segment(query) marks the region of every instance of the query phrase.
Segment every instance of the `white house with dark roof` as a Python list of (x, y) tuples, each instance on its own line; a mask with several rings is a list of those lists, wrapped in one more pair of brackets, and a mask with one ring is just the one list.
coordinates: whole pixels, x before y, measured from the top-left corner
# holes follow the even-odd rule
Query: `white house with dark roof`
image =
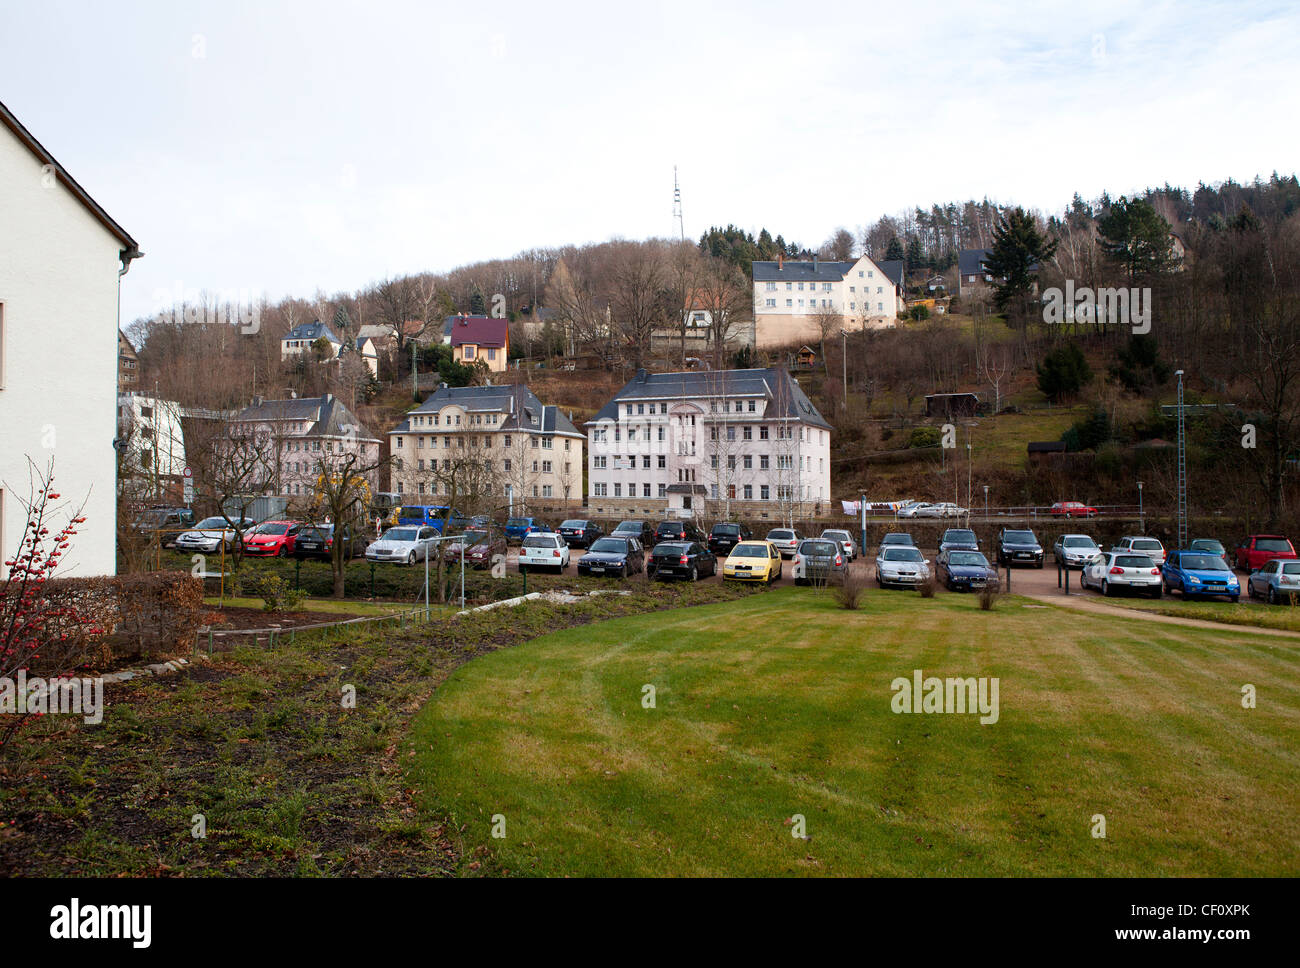
[(776, 520), (829, 503), (831, 496), (830, 444), (833, 430), (789, 373), (780, 368), (650, 374), (641, 369), (589, 422), (588, 503), (594, 514), (637, 513), (725, 517), (743, 507), (752, 517)]
[[(263, 467), (258, 484), (262, 493), (293, 498), (310, 498), (325, 467), (338, 467), (339, 459), (349, 454), (357, 455), (355, 469), (374, 468), (379, 461), (381, 441), (364, 426), (356, 415), (331, 393), (318, 397), (267, 400), (257, 398), (227, 421), (232, 446), (247, 446), (247, 453), (257, 452)], [(380, 483), (377, 469), (364, 473), (373, 495)]]
[(330, 343), (330, 352), (324, 359), (331, 360), (337, 358), (343, 341), (332, 331), (330, 327), (318, 320), (312, 322), (300, 324), (292, 328), (281, 340), (281, 361), (287, 360), (291, 357), (313, 352), (316, 341), (323, 338)]
[(901, 278), (895, 279), (866, 255), (855, 261), (825, 261), (815, 257), (810, 261), (756, 261), (752, 264), (756, 347), (761, 349), (820, 340), (823, 325), (833, 326), (832, 335), (839, 335), (837, 330), (897, 325)]
[[(81, 506), (86, 519), (71, 542), (55, 575), (71, 577), (113, 574), (116, 569), (116, 407), (120, 368), (119, 297), (121, 279), (141, 252), (136, 242), (76, 181), (4, 104), (0, 106), (0, 379), (0, 578), (21, 540), (34, 464), (42, 473), (53, 460), (57, 503), (71, 510)], [(65, 518), (56, 514), (51, 530), (62, 526)]]
[(435, 498), (446, 495), (450, 485), (447, 475), (455, 463), (468, 459), (482, 462), (481, 491), (492, 507), (524, 509), (532, 502), (576, 501), (581, 499), (585, 437), (557, 407), (544, 405), (527, 386), (511, 384), (439, 388), (388, 432), (394, 488), (407, 502), (417, 502), (422, 496), (437, 504)]

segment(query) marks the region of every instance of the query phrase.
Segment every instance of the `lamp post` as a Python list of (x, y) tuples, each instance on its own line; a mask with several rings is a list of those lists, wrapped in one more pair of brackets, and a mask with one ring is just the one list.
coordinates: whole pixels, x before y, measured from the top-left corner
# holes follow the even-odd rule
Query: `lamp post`
[(985, 515), (986, 521), (989, 513), (988, 508), (988, 501), (989, 485), (983, 485), (984, 495), (985, 511)]
[(1143, 481), (1137, 481), (1137, 485), (1139, 492), (1139, 507), (1140, 529), (1141, 533), (1145, 533), (1144, 520), (1143, 497)]
[(842, 410), (847, 411), (847, 332), (841, 328), (842, 344)]

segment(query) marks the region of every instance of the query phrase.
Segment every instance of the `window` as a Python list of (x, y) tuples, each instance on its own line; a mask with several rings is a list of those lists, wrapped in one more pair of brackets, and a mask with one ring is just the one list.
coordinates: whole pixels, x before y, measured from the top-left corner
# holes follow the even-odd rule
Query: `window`
[(746, 470), (752, 470), (753, 463), (753, 459), (751, 455), (743, 455), (743, 468)]
[(505, 472), (510, 472), (512, 469), (512, 460), (507, 458), (503, 462), (503, 468)]
[(765, 501), (770, 500), (770, 489), (768, 485), (760, 485), (760, 499)]
[(593, 483), (593, 490), (594, 496), (603, 497), (608, 496), (608, 487), (606, 483), (601, 482)]
[(765, 284), (766, 291), (776, 291), (776, 283), (770, 281)]
[(748, 484), (743, 486), (743, 496), (745, 500), (752, 500), (753, 496), (753, 486)]
[(495, 361), (496, 357), (496, 348), (489, 348), (487, 351), (489, 361)]
[(769, 440), (769, 428), (765, 425), (761, 425), (759, 428), (759, 440)]
[(605, 469), (607, 466), (607, 458), (604, 456), (593, 456), (593, 468), (598, 469)]
[(719, 495), (719, 490), (717, 484), (711, 484), (710, 487), (710, 494), (711, 498), (716, 500)]
[(727, 426), (727, 441), (735, 441), (736, 437), (736, 428), (733, 426)]
[(475, 358), (475, 346), (467, 344), (463, 346), (463, 359), (470, 360)]
[(535, 460), (532, 463), (532, 472), (536, 474), (539, 470), (539, 462)]
[(786, 284), (786, 290), (791, 292), (792, 288), (792, 283), (788, 282)]
[(666, 489), (668, 485), (661, 483), (658, 486), (658, 492), (657, 496), (662, 499), (666, 497)]
[(417, 463), (417, 469), (421, 471), (425, 470), (425, 463), (424, 459), (419, 459)]
[(752, 441), (752, 427), (748, 426), (745, 426), (742, 431), (743, 440), (748, 441)]
[(736, 459), (735, 455), (728, 455), (727, 460), (727, 466), (728, 470), (734, 471), (736, 468)]
[(548, 474), (552, 473), (552, 462), (548, 460), (542, 462), (542, 472)]
[(642, 459), (642, 469), (650, 469), (650, 455), (644, 455)]
[(621, 497), (621, 483), (614, 483), (614, 497)]
[(666, 455), (659, 455), (657, 459), (657, 463), (658, 469), (666, 469)]
[(760, 464), (760, 470), (770, 470), (770, 460), (769, 455), (764, 454), (759, 456)]
[(512, 446), (512, 439), (511, 435), (504, 435), (504, 446), (508, 448)]
[(647, 498), (651, 497), (651, 483), (643, 483), (643, 497)]
[(786, 307), (792, 307), (793, 303), (792, 299), (787, 298), (785, 302)]
[(659, 442), (664, 442), (666, 439), (666, 429), (663, 425), (657, 428), (657, 438)]
[(547, 498), (552, 497), (552, 485), (544, 485), (542, 489), (542, 496)]
[(776, 306), (776, 302), (775, 298), (769, 298), (765, 300), (765, 306), (769, 308), (773, 308)]
[(711, 469), (717, 470), (719, 466), (718, 455), (714, 454), (715, 455), (711, 455)]

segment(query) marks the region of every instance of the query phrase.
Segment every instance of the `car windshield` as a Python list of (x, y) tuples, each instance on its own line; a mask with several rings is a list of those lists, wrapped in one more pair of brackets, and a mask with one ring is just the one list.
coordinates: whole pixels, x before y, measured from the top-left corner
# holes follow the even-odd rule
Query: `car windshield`
[(794, 532), (787, 530), (774, 530), (769, 532), (768, 537), (769, 540), (790, 540), (794, 538)]
[(392, 541), (413, 541), (417, 539), (418, 533), (418, 529), (413, 527), (401, 527), (397, 528), (391, 528), (383, 534), (383, 540)]
[(819, 537), (829, 540), (842, 541), (851, 540), (849, 533), (841, 530), (827, 530)]
[(333, 525), (319, 525), (303, 529), (299, 536), (299, 540), (306, 538), (323, 538), (332, 534), (333, 530)]
[(891, 548), (886, 550), (883, 557), (887, 561), (901, 561), (918, 562), (924, 560), (919, 550), (912, 548)]
[(910, 546), (914, 544), (912, 537), (908, 534), (896, 533), (885, 534), (885, 536), (882, 541), (882, 545), (905, 545)]
[(199, 529), (220, 529), (230, 527), (224, 517), (216, 516), (203, 519), (196, 527)]
[(730, 555), (734, 557), (757, 558), (768, 558), (768, 550), (766, 546), (755, 544), (745, 544), (743, 543), (736, 546)]
[(652, 552), (656, 555), (661, 555), (665, 554), (680, 555), (686, 553), (690, 546), (688, 543), (678, 542), (663, 542), (656, 545)]
[(621, 539), (609, 538), (601, 538), (594, 542), (589, 551), (600, 553), (617, 553), (621, 554), (627, 552), (627, 542)]
[(1098, 547), (1091, 537), (1083, 536), (1066, 536), (1063, 540), (1063, 546), (1069, 548), (1094, 548)]
[(524, 518), (510, 518), (507, 522), (507, 527), (527, 527), (530, 523), (528, 519)]
[(480, 530), (466, 530), (460, 537), (456, 543), (474, 544), (487, 539), (488, 535), (487, 532)]
[(1032, 531), (1008, 531), (1004, 533), (1004, 541), (1010, 543), (1033, 544), (1037, 543), (1034, 535)]
[(534, 535), (524, 539), (522, 547), (527, 548), (547, 548), (552, 549), (556, 547), (556, 539), (551, 536)]
[(988, 563), (983, 554), (975, 552), (953, 552), (949, 558), (949, 564), (956, 566), (967, 566), (988, 567)]
[(625, 533), (640, 534), (643, 528), (643, 523), (639, 521), (626, 521), (620, 523), (615, 529), (614, 533)]
[(1135, 549), (1148, 550), (1159, 550), (1162, 546), (1159, 541), (1152, 539), (1136, 539), (1131, 542), (1131, 547)]
[(581, 530), (586, 528), (587, 522), (583, 520), (566, 520), (561, 525), (562, 528), (571, 529), (576, 529)]
[(976, 540), (974, 532), (969, 530), (949, 530), (944, 533), (943, 542), (966, 542), (975, 543)]
[(1222, 558), (1211, 555), (1185, 555), (1181, 556), (1180, 563), (1183, 568), (1208, 571), (1231, 571)]
[(717, 535), (738, 535), (740, 530), (738, 525), (734, 524), (720, 524), (714, 526), (713, 533)]
[(426, 508), (418, 506), (405, 506), (399, 509), (399, 516), (403, 518), (411, 518), (424, 519), (426, 515)]
[(1116, 557), (1114, 562), (1116, 566), (1127, 568), (1138, 568), (1149, 569), (1154, 568), (1154, 562), (1149, 556), (1137, 555), (1122, 555)]
[(1208, 539), (1199, 539), (1192, 542), (1190, 547), (1197, 550), (1205, 551), (1221, 556), (1226, 552), (1224, 547), (1219, 541)]
[(838, 550), (837, 545), (828, 541), (814, 540), (816, 541), (805, 541), (800, 544), (799, 549), (800, 554), (806, 555), (823, 556), (830, 556), (836, 554)]
[(256, 527), (252, 533), (256, 534), (283, 535), (287, 533), (290, 525), (285, 523), (265, 523)]
[(1256, 549), (1260, 551), (1288, 553), (1293, 550), (1288, 540), (1284, 538), (1274, 538), (1270, 539), (1262, 538), (1257, 540), (1256, 545)]

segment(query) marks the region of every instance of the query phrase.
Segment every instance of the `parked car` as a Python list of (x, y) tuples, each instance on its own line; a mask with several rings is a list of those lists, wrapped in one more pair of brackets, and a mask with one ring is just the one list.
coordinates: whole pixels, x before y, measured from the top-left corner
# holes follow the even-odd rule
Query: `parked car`
[(1154, 598), (1160, 598), (1162, 593), (1162, 579), (1161, 570), (1150, 556), (1142, 553), (1111, 550), (1098, 554), (1083, 568), (1080, 578), (1081, 586), (1099, 589), (1105, 597), (1123, 589), (1147, 594)]
[(367, 546), (364, 557), (371, 561), (413, 565), (418, 561), (424, 561), (437, 553), (436, 540), (440, 534), (432, 525), (400, 525), (387, 529), (381, 537)]
[(1009, 567), (1013, 564), (1029, 564), (1041, 569), (1044, 565), (1044, 551), (1032, 530), (1003, 528), (998, 532), (996, 557), (999, 564)]
[(1260, 570), (1265, 563), (1273, 559), (1293, 559), (1297, 557), (1295, 549), (1290, 541), (1286, 537), (1278, 535), (1259, 534), (1248, 536), (1240, 541), (1235, 551), (1236, 567), (1244, 571), (1251, 572)]
[(441, 542), (441, 552), (445, 563), (459, 563), (463, 547), (467, 558), (471, 548), (480, 541), (485, 540), (489, 537), (489, 532), (484, 529), (469, 528), (458, 534)]
[(562, 573), (570, 561), (570, 549), (564, 539), (558, 533), (537, 531), (530, 534), (523, 538), (518, 559), (518, 568), (521, 573), (533, 568), (552, 568)]
[(997, 573), (981, 552), (962, 549), (955, 549), (941, 552), (936, 559), (936, 577), (951, 591), (979, 589), (999, 579)]
[(717, 571), (716, 557), (701, 542), (693, 541), (664, 541), (655, 546), (646, 565), (646, 573), (655, 579), (682, 578), (695, 582), (702, 575), (715, 575)]
[(538, 518), (527, 516), (523, 517), (512, 517), (507, 520), (504, 530), (505, 536), (508, 541), (522, 541), (527, 535), (538, 532), (545, 532), (549, 530)]
[(314, 558), (331, 560), (333, 546), (336, 538), (345, 544), (343, 555), (345, 561), (364, 553), (368, 543), (361, 535), (354, 535), (350, 528), (344, 527), (341, 532), (334, 524), (303, 524), (295, 540), (292, 552), (295, 558)]
[(788, 529), (772, 529), (766, 536), (766, 540), (774, 545), (778, 550), (783, 558), (792, 558), (796, 551), (799, 543), (802, 539), (796, 530)]
[(285, 520), (263, 522), (245, 534), (245, 554), (252, 556), (270, 556), (283, 557), (293, 552), (294, 543), (301, 528), (300, 522)]
[(1293, 559), (1274, 559), (1265, 563), (1256, 571), (1249, 576), (1247, 588), (1249, 598), (1263, 597), (1270, 604), (1289, 603), (1300, 597), (1300, 562)]
[(1112, 547), (1112, 551), (1129, 553), (1144, 554), (1153, 559), (1157, 565), (1163, 565), (1166, 558), (1166, 552), (1162, 543), (1157, 539), (1146, 536), (1124, 536)]
[(1181, 591), (1184, 599), (1196, 596), (1228, 596), (1233, 603), (1239, 600), (1240, 585), (1236, 576), (1222, 557), (1205, 552), (1190, 550), (1175, 550), (1168, 553), (1162, 568), (1163, 592), (1169, 594), (1176, 590)]
[(1097, 508), (1089, 506), (1077, 501), (1065, 501), (1052, 504), (1050, 510), (1051, 515), (1061, 517), (1079, 517), (1090, 518), (1096, 516), (1100, 513)]
[(876, 558), (876, 582), (882, 588), (891, 586), (900, 587), (914, 587), (925, 581), (930, 575), (929, 564), (920, 551), (913, 546), (899, 545), (882, 546)]
[(465, 557), (466, 566), (471, 566), (477, 569), (489, 568), (498, 560), (504, 561), (508, 551), (506, 541), (503, 535), (489, 530), (469, 532), (482, 535), (466, 548)]
[(925, 505), (918, 509), (914, 516), (920, 518), (945, 518), (962, 517), (969, 514), (969, 510), (951, 502), (944, 502)]
[(643, 547), (637, 538), (608, 536), (596, 539), (588, 551), (577, 561), (577, 571), (579, 575), (599, 575), (614, 574), (624, 578), (631, 574), (644, 571), (646, 567)]
[(848, 568), (848, 562), (843, 550), (838, 541), (818, 538), (807, 538), (800, 541), (793, 558), (792, 575), (796, 585), (814, 583), (826, 583), (844, 575)]
[(852, 563), (858, 556), (858, 547), (850, 531), (843, 529), (824, 529), (820, 538), (825, 540), (835, 541), (840, 547), (847, 561)]
[(400, 506), (396, 511), (397, 525), (432, 526), (440, 532), (444, 518), (450, 510), (447, 506), (413, 504)]
[(752, 537), (750, 529), (736, 522), (721, 522), (712, 527), (707, 543), (709, 550), (716, 555), (727, 555), (739, 543)]
[(151, 538), (157, 536), (163, 548), (173, 547), (180, 533), (194, 527), (196, 518), (194, 513), (190, 508), (180, 507), (160, 507), (147, 508), (135, 521), (134, 526), (137, 531)]
[(1057, 564), (1066, 568), (1082, 568), (1102, 551), (1091, 536), (1083, 534), (1066, 534), (1057, 538), (1053, 548), (1054, 559)]
[(256, 522), (250, 518), (233, 517), (228, 521), (225, 517), (218, 515), (203, 519), (191, 530), (183, 532), (176, 538), (175, 547), (180, 551), (194, 552), (215, 553), (224, 545), (226, 552), (232, 551), (237, 541), (241, 540), (243, 534), (255, 526)]
[(655, 543), (655, 530), (646, 520), (626, 520), (619, 523), (609, 535), (611, 537), (634, 538), (641, 544), (643, 548), (652, 547)]
[(702, 543), (708, 540), (698, 527), (688, 520), (666, 520), (659, 523), (655, 531), (654, 539), (656, 543), (664, 541), (697, 541)]
[(920, 513), (924, 509), (930, 507), (929, 503), (916, 501), (917, 502), (909, 502), (900, 506), (896, 512), (897, 518), (907, 518), (909, 519), (924, 516)]
[(480, 514), (472, 517), (469, 523), (469, 527), (474, 529), (491, 531), (496, 526), (490, 515)]
[(962, 550), (979, 551), (978, 539), (973, 530), (965, 529), (946, 529), (942, 535), (939, 546), (940, 553), (952, 550)]
[(1226, 563), (1228, 559), (1228, 552), (1224, 545), (1220, 542), (1214, 539), (1193, 539), (1188, 546), (1188, 550), (1199, 551), (1213, 554), (1224, 559)]
[(911, 535), (907, 533), (894, 532), (885, 534), (881, 541), (880, 550), (882, 551), (889, 547), (916, 547), (915, 541)]
[(723, 580), (763, 582), (769, 584), (779, 579), (782, 574), (782, 554), (772, 542), (765, 540), (748, 540), (737, 545), (726, 559), (723, 566)]
[(586, 519), (571, 519), (562, 522), (557, 531), (571, 547), (587, 548), (596, 540), (604, 535), (604, 531), (594, 520)]

